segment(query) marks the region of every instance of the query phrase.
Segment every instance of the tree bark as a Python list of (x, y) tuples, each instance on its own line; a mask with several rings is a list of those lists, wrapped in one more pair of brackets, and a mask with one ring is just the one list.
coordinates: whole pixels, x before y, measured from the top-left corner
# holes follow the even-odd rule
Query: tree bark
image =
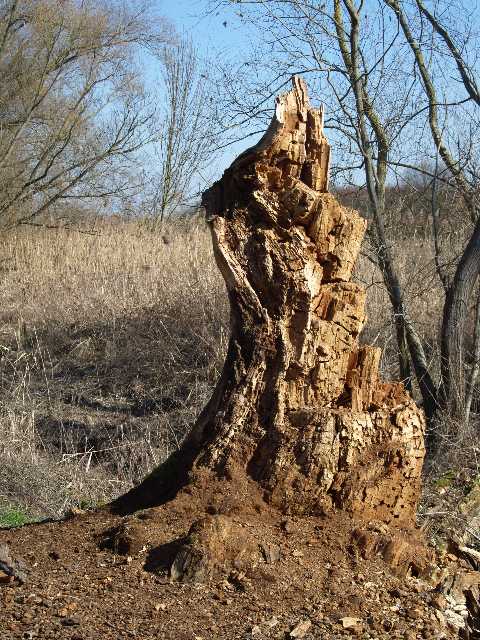
[(452, 282), (447, 292), (446, 302), (444, 308), (442, 328), (442, 360), (441, 365), (443, 388), (443, 400), (446, 411), (460, 424), (466, 423), (466, 385), (464, 344), (469, 302), (474, 296), (474, 290), (480, 271), (480, 219), (478, 219), (473, 232), (459, 262)]
[(367, 223), (353, 210), (343, 208), (327, 190), (330, 149), (323, 133), (323, 111), (311, 108), (303, 81), (295, 77), (292, 90), (278, 98), (272, 123), (260, 142), (240, 155), (217, 183), (204, 193), (203, 202), (211, 228), (216, 261), (226, 283), (231, 309), (231, 337), (223, 372), (211, 399), (179, 451), (136, 488), (113, 505), (123, 511), (162, 503), (199, 477), (225, 478), (234, 484), (245, 478), (258, 484), (266, 501), (286, 513), (318, 514), (330, 509), (343, 509), (363, 519), (413, 523), (420, 486), (420, 476), (424, 453), (424, 417), (400, 383), (381, 383), (378, 372), (380, 349), (359, 345), (359, 335), (365, 321), (365, 290), (350, 279)]

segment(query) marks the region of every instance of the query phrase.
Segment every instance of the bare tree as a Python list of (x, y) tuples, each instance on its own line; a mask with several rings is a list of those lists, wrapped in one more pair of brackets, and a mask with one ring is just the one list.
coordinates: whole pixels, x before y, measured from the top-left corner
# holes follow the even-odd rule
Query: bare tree
[(30, 223), (59, 203), (71, 199), (103, 198), (132, 193), (139, 186), (128, 166), (136, 152), (151, 140), (154, 111), (147, 98), (133, 57), (140, 46), (167, 40), (168, 30), (164, 23), (148, 24), (148, 6), (139, 2), (132, 10), (127, 4), (109, 0), (76, 2), (72, 0), (3, 0), (0, 5), (0, 224), (4, 227)]
[(191, 41), (182, 37), (175, 44), (161, 47), (156, 53), (161, 66), (163, 84), (162, 89), (164, 106), (157, 143), (154, 147), (154, 159), (160, 170), (153, 172), (150, 180), (154, 185), (149, 210), (157, 226), (184, 205), (190, 201), (206, 164), (212, 160), (215, 146), (212, 139), (211, 112), (211, 99), (209, 95), (206, 71)]
[[(478, 332), (475, 340), (474, 355), (470, 384), (466, 383), (464, 343), (469, 302), (474, 296), (474, 291), (480, 270), (480, 217), (477, 178), (475, 174), (472, 180), (468, 174), (463, 159), (454, 155), (439, 125), (439, 106), (441, 102), (434, 81), (432, 73), (421, 46), (410, 25), (409, 17), (397, 0), (385, 0), (386, 4), (392, 9), (397, 18), (417, 65), (428, 102), (428, 121), (434, 143), (460, 194), (473, 222), (473, 229), (456, 267), (452, 281), (448, 287), (444, 309), (441, 338), (442, 342), (442, 388), (441, 392), (444, 402), (456, 418), (463, 422), (469, 415), (471, 403), (471, 395), (478, 372)], [(477, 108), (480, 107), (480, 91), (478, 87), (474, 69), (470, 68), (446, 27), (425, 6), (422, 0), (416, 0), (416, 6), (421, 16), (426, 18), (434, 33), (445, 46), (455, 65), (461, 82), (469, 98)], [(478, 313), (474, 326), (478, 327)]]
[[(434, 409), (435, 389), (427, 365), (423, 347), (409, 316), (399, 277), (396, 271), (393, 258), (387, 239), (384, 220), (385, 212), (385, 190), (390, 154), (393, 146), (388, 130), (388, 123), (383, 121), (369, 88), (369, 69), (365, 63), (366, 55), (360, 44), (361, 4), (358, 8), (352, 0), (334, 0), (334, 17), (336, 35), (344, 64), (355, 99), (355, 108), (356, 136), (358, 147), (362, 155), (368, 193), (375, 224), (374, 240), (377, 246), (378, 260), (391, 301), (399, 351), (400, 372), (404, 380), (410, 373), (410, 360), (414, 366), (427, 414), (432, 415)], [(404, 112), (396, 113), (403, 125), (406, 120)], [(397, 38), (397, 33), (387, 45), (393, 47)], [(346, 8), (348, 20), (344, 19), (342, 5)], [(370, 124), (371, 132), (366, 128)]]

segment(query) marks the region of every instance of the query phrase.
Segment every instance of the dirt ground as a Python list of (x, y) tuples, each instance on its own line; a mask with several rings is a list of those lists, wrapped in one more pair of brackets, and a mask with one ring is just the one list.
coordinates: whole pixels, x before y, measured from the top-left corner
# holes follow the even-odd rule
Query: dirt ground
[(10, 579), (0, 585), (0, 639), (35, 638), (75, 640), (152, 639), (178, 640), (320, 638), (364, 638), (447, 639), (459, 636), (443, 623), (435, 605), (438, 595), (433, 587), (419, 578), (396, 576), (380, 557), (363, 558), (352, 542), (352, 533), (357, 525), (345, 514), (330, 514), (326, 517), (285, 517), (257, 499), (239, 509), (226, 488), (217, 487), (211, 494), (207, 517), (224, 516), (258, 546), (257, 560), (242, 570), (221, 567), (205, 584), (173, 581), (170, 570), (173, 561), (194, 520), (205, 515), (205, 499), (187, 491), (163, 506), (122, 517), (103, 511), (81, 513), (61, 522), (49, 522), (0, 531), (0, 544), (8, 544), (10, 555), (24, 565), (25, 583)]

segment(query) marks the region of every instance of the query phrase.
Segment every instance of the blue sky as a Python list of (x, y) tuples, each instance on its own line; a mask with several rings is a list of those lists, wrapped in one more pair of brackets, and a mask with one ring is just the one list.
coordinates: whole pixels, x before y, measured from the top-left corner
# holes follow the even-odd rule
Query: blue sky
[(207, 16), (209, 1), (205, 0), (157, 0), (158, 11), (172, 21), (179, 31), (190, 33), (195, 43), (206, 56), (224, 53), (233, 53), (247, 42), (247, 35), (239, 20), (235, 15), (235, 11), (224, 8), (218, 15), (212, 14)]
[[(249, 34), (245, 26), (235, 14), (235, 6), (230, 9), (226, 6), (217, 14), (209, 12), (210, 0), (156, 0), (156, 7), (159, 15), (163, 15), (173, 23), (178, 32), (188, 34), (204, 59), (214, 59), (220, 56), (234, 59), (239, 57), (239, 52), (250, 46)], [(218, 178), (240, 152), (255, 142), (255, 137), (229, 147), (223, 152), (216, 162), (210, 177)]]

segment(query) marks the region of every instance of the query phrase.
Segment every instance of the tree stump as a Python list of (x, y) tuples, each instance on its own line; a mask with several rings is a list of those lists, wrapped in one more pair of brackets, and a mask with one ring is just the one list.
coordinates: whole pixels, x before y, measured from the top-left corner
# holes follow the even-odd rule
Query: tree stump
[(365, 322), (365, 290), (350, 279), (367, 223), (355, 211), (342, 207), (328, 190), (330, 148), (323, 132), (323, 111), (310, 106), (304, 81), (295, 77), (292, 91), (277, 97), (275, 115), (261, 142), (241, 154), (202, 198), (211, 228), (216, 261), (226, 283), (231, 309), (231, 335), (224, 369), (211, 399), (179, 451), (135, 489), (116, 502), (119, 509), (157, 505), (175, 496), (180, 489), (201, 477), (228, 478), (233, 483), (245, 478), (259, 487), (266, 502), (287, 514), (318, 514), (340, 508), (361, 519), (410, 524), (414, 523), (424, 452), (424, 416), (400, 383), (382, 383), (378, 373), (380, 349), (359, 345), (359, 335)]

